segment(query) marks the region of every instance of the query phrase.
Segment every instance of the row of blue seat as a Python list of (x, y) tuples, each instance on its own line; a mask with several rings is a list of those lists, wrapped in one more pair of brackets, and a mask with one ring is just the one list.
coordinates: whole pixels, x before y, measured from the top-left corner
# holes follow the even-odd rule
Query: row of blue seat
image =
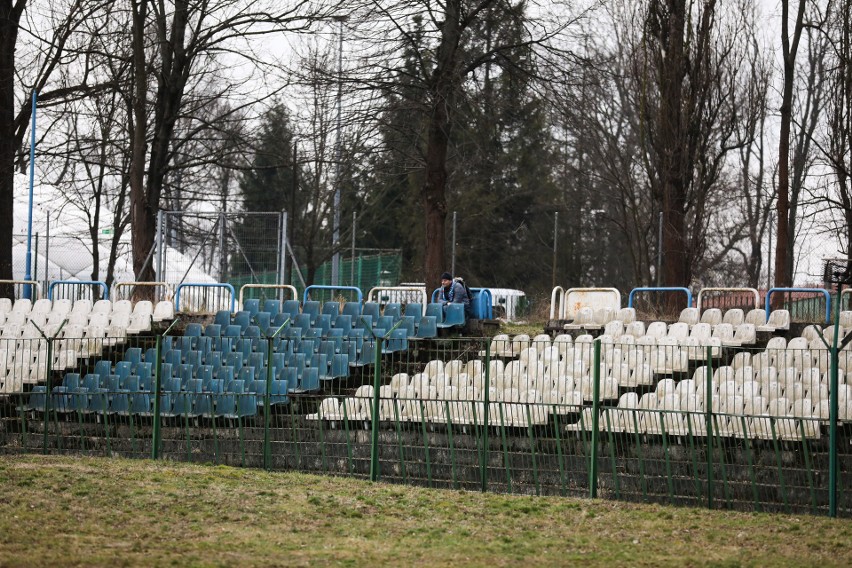
[[(37, 412), (47, 412), (48, 400), (52, 411), (63, 413), (133, 415), (143, 417), (154, 415), (153, 394), (144, 392), (120, 390), (114, 391), (100, 388), (90, 389), (83, 387), (72, 390), (62, 386), (55, 387), (49, 399), (44, 385), (36, 385), (30, 395), (26, 409)], [(220, 392), (163, 392), (160, 397), (160, 416), (170, 416), (239, 418), (253, 416), (258, 413), (258, 408), (265, 405), (266, 382), (257, 380), (246, 393), (228, 391)], [(286, 386), (274, 381), (270, 395), (270, 406), (288, 403)]]

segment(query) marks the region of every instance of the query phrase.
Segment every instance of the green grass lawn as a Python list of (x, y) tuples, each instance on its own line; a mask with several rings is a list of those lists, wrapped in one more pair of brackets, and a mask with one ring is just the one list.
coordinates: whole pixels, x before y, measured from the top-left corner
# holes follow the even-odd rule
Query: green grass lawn
[(816, 517), (734, 513), (563, 498), (510, 496), (422, 489), (319, 476), (163, 462), (36, 456), (1, 456), (0, 461), (0, 566), (67, 565), (395, 565), (457, 566), (550, 565), (781, 565), (852, 565), (852, 521)]

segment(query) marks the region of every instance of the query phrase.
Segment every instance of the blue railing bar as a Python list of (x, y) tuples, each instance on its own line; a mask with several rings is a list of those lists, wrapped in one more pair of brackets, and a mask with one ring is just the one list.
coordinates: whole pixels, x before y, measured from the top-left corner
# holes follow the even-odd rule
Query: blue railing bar
[(357, 292), (357, 300), (360, 305), (363, 299), (363, 294), (360, 288), (352, 286), (344, 286), (322, 285), (311, 285), (305, 288), (303, 296), (303, 303), (308, 301), (309, 295), (309, 291), (314, 289), (321, 290), (347, 290)]
[(641, 287), (639, 288), (634, 288), (630, 293), (628, 299), (628, 306), (626, 307), (632, 308), (634, 295), (638, 292), (682, 292), (686, 294), (687, 298), (687, 307), (692, 307), (692, 293), (688, 288), (684, 287)]
[(235, 309), (235, 302), (236, 300), (234, 287), (228, 283), (197, 283), (188, 282), (179, 284), (178, 285), (175, 290), (175, 310), (177, 313), (180, 309), (180, 293), (183, 287), (190, 287), (188, 286), (204, 288), (224, 288), (231, 292), (230, 311), (233, 313)]
[(54, 287), (58, 285), (76, 285), (82, 286), (95, 285), (100, 286), (103, 290), (103, 299), (109, 299), (109, 289), (105, 282), (99, 281), (90, 281), (68, 280), (58, 280), (50, 283), (48, 290), (48, 299), (53, 300), (53, 295), (52, 295)]
[(831, 294), (827, 290), (819, 288), (789, 288), (779, 287), (777, 288), (771, 288), (767, 293), (765, 299), (765, 310), (768, 319), (770, 312), (770, 299), (772, 294), (776, 292), (801, 292), (818, 293), (823, 294), (826, 300), (825, 315), (825, 322), (826, 324), (830, 323), (831, 303)]

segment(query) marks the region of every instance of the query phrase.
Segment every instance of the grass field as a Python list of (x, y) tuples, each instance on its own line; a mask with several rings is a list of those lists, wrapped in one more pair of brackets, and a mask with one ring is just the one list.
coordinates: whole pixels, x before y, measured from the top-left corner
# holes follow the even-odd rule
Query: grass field
[(561, 498), (509, 496), (422, 489), (319, 476), (161, 462), (38, 456), (1, 456), (0, 461), (0, 566), (66, 565), (418, 565), (503, 566), (526, 562), (532, 565), (775, 565), (852, 565), (852, 521), (803, 516), (735, 513)]

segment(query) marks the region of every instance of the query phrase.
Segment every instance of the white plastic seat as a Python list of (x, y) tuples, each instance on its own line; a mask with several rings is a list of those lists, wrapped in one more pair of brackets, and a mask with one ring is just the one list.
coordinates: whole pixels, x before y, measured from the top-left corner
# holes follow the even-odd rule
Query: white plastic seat
[(737, 346), (750, 345), (756, 343), (756, 330), (754, 325), (750, 323), (744, 323), (737, 327), (735, 331), (732, 339), (722, 340), (722, 344), (726, 346)]
[(581, 307), (577, 312), (572, 322), (564, 325), (564, 329), (569, 330), (577, 330), (582, 329), (588, 326), (594, 326), (594, 310), (590, 307)]
[(134, 315), (138, 315), (143, 314), (149, 316), (153, 315), (154, 307), (151, 301), (147, 300), (140, 300), (134, 305), (132, 313)]
[(112, 311), (112, 303), (110, 300), (102, 299), (95, 302), (92, 308), (91, 313), (93, 314), (97, 313), (110, 315)]
[(12, 311), (12, 300), (8, 298), (0, 298), (0, 313), (7, 313)]
[(701, 314), (700, 323), (705, 323), (712, 327), (721, 323), (722, 323), (722, 311), (718, 308), (708, 308)]
[(730, 325), (734, 327), (744, 322), (744, 313), (742, 309), (738, 308), (729, 309), (724, 313), (722, 323)]
[(133, 306), (130, 300), (118, 300), (112, 303), (112, 307), (111, 314), (125, 314), (129, 315), (133, 313)]
[(626, 325), (624, 335), (630, 335), (637, 339), (644, 336), (646, 329), (644, 321), (634, 321)]
[(52, 300), (45, 298), (43, 298), (36, 301), (32, 306), (30, 313), (34, 313), (47, 314), (51, 312), (52, 308)]
[(685, 323), (689, 327), (690, 327), (700, 322), (700, 316), (698, 308), (692, 307), (687, 307), (682, 310), (678, 319), (678, 323)]
[(758, 326), (765, 325), (767, 321), (767, 315), (765, 309), (761, 308), (754, 308), (748, 312), (745, 316), (744, 323), (750, 324), (756, 327)]
[(22, 298), (24, 299), (17, 299), (14, 304), (10, 313), (28, 315), (31, 311), (32, 307), (32, 303), (30, 299)]
[(616, 314), (614, 319), (621, 321), (626, 325), (633, 323), (636, 319), (636, 315), (635, 308), (629, 307), (621, 308)]
[(768, 319), (765, 324), (758, 325), (756, 329), (761, 332), (773, 332), (779, 330), (789, 330), (790, 326), (790, 315), (789, 310), (781, 309), (771, 311)]
[(133, 335), (150, 331), (151, 329), (151, 316), (147, 314), (142, 313), (138, 314), (133, 314), (130, 319), (127, 329), (127, 335)]
[(169, 300), (164, 300), (157, 303), (154, 309), (153, 320), (155, 322), (160, 322), (174, 319), (174, 305)]
[(724, 345), (724, 341), (728, 340), (733, 339), (734, 333), (734, 328), (731, 323), (722, 323), (717, 325), (713, 328), (712, 337), (721, 340)]

